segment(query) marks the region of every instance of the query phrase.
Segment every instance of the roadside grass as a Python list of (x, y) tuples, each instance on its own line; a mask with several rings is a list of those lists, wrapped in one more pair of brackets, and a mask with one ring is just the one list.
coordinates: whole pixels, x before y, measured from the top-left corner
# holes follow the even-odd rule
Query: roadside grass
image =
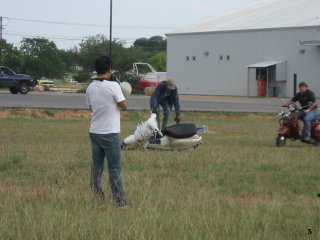
[[(208, 113), (182, 113), (183, 122), (191, 122), (208, 125), (210, 130), (218, 133), (204, 135), (204, 143), (194, 152), (123, 151), (123, 181), (128, 199), (132, 205), (132, 209), (118, 209), (112, 204), (106, 170), (104, 176), (104, 187), (108, 202), (103, 205), (95, 205), (92, 201), (92, 193), (89, 186), (90, 148), (88, 133), (89, 118), (65, 119), (56, 119), (60, 116), (56, 110), (45, 110), (48, 118), (35, 114), (30, 118), (21, 117), (18, 110), (12, 110), (14, 115), (0, 120), (0, 239), (189, 239), (241, 239), (245, 240), (316, 239), (320, 239), (320, 200), (315, 196), (320, 190), (320, 149), (297, 142), (289, 142), (285, 148), (275, 148), (275, 131), (278, 125), (277, 118), (268, 114)], [(137, 122), (149, 113), (132, 111), (123, 115), (121, 139), (134, 131)], [(232, 130), (243, 132), (247, 134), (227, 132)]]
[(67, 82), (63, 80), (58, 80), (54, 79), (54, 84), (55, 82), (54, 87), (57, 88), (62, 88), (77, 89), (83, 89), (83, 85), (82, 84), (74, 83)]

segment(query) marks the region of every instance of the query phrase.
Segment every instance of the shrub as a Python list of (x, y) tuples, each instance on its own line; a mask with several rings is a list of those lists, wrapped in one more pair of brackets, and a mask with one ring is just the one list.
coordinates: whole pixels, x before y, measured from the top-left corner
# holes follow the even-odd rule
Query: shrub
[(82, 83), (90, 81), (90, 74), (86, 71), (81, 71), (77, 73), (74, 77), (74, 78), (77, 82)]
[(77, 93), (86, 93), (87, 88), (88, 86), (87, 85), (83, 85), (82, 88), (77, 90)]
[(44, 112), (48, 117), (54, 117), (54, 112), (53, 111), (49, 109), (45, 109)]

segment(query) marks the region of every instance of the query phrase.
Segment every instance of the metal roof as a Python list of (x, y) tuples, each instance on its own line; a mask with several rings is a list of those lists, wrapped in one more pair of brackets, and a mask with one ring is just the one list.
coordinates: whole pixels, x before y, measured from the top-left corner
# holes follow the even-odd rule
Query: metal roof
[(320, 40), (301, 40), (300, 43), (302, 45), (316, 46), (320, 46)]
[(263, 62), (257, 63), (247, 66), (249, 68), (266, 68), (272, 66), (277, 65), (281, 63), (285, 63), (287, 61), (267, 61)]
[(251, 30), (266, 29), (289, 28), (303, 27), (320, 26), (320, 0), (257, 0), (257, 1), (246, 6), (212, 17), (191, 25), (177, 29), (167, 35), (193, 33), (230, 31)]

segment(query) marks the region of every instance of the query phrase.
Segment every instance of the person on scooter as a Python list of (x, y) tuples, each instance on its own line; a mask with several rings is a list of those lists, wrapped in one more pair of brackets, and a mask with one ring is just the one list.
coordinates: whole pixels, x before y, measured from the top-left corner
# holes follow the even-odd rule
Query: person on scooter
[(181, 120), (180, 117), (180, 106), (178, 93), (178, 89), (175, 84), (175, 80), (168, 80), (166, 81), (162, 81), (156, 88), (150, 99), (150, 105), (152, 112), (158, 114), (158, 109), (160, 104), (161, 105), (164, 111), (164, 116), (162, 125), (162, 129), (166, 128), (168, 125), (172, 112), (172, 107), (174, 106), (176, 114), (175, 123), (179, 124)]
[(316, 118), (316, 117), (318, 113), (316, 99), (315, 95), (312, 91), (308, 89), (308, 85), (304, 82), (300, 82), (302, 83), (299, 83), (299, 93), (298, 93), (290, 100), (285, 104), (281, 105), (284, 107), (287, 107), (292, 104), (298, 101), (301, 105), (301, 109), (298, 113), (300, 119), (303, 120), (304, 124), (304, 140), (307, 141), (311, 141), (311, 121)]

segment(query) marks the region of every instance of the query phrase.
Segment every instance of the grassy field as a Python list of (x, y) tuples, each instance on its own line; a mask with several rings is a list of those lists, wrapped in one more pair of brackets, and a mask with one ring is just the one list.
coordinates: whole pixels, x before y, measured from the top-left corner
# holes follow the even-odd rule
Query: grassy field
[[(315, 196), (320, 190), (320, 149), (297, 142), (289, 142), (287, 147), (280, 149), (275, 148), (275, 131), (278, 125), (277, 118), (272, 115), (203, 113), (182, 113), (183, 122), (193, 122), (208, 125), (211, 131), (218, 131), (204, 136), (204, 143), (194, 152), (153, 152), (132, 151), (123, 153), (123, 181), (128, 199), (132, 205), (132, 209), (117, 209), (112, 202), (106, 172), (104, 176), (104, 186), (108, 200), (108, 204), (97, 206), (92, 201), (92, 193), (89, 186), (90, 148), (88, 136), (89, 114), (64, 115), (54, 110), (42, 110), (41, 115), (31, 111), (29, 115), (18, 109), (12, 109), (12, 114), (3, 114), (0, 122), (0, 239), (163, 239), (167, 240), (180, 239), (216, 239), (220, 240), (235, 239), (247, 240), (320, 239), (320, 199)], [(138, 112), (129, 112), (122, 116), (122, 138), (134, 131), (138, 116)], [(218, 133), (225, 130), (240, 130), (249, 133)]]

